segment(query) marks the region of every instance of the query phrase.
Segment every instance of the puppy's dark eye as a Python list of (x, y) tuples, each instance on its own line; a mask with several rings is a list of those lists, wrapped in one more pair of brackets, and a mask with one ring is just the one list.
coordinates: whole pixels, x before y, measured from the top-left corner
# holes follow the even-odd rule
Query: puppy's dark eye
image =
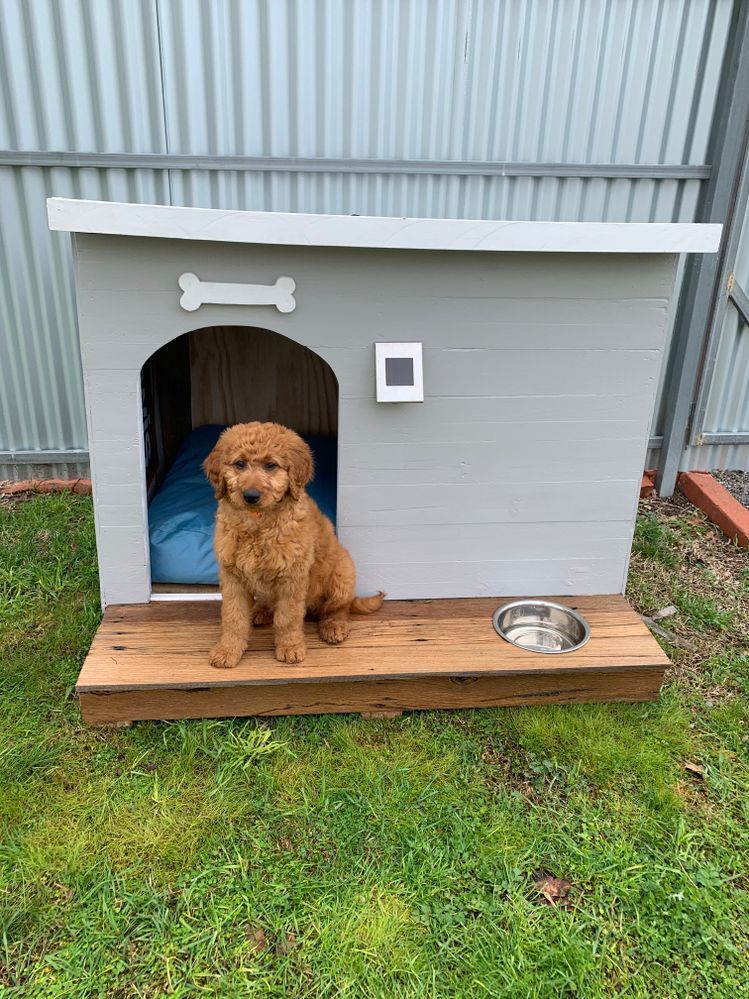
[(278, 466), (275, 462), (269, 461), (270, 462), (266, 462), (264, 466), (266, 470), (270, 472), (275, 470)]
[(238, 470), (243, 470), (246, 466), (246, 462), (240, 459), (233, 463), (234, 468)]

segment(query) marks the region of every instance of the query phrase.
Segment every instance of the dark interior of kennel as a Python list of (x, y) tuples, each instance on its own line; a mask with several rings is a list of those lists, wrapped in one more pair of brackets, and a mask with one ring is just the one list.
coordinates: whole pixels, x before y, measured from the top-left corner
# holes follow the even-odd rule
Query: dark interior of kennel
[[(187, 440), (196, 428), (257, 420), (279, 422), (307, 438), (316, 439), (336, 448), (338, 427), (338, 383), (330, 365), (310, 349), (274, 331), (258, 327), (234, 326), (200, 328), (179, 336), (155, 352), (143, 367), (141, 377), (148, 499), (151, 504)], [(335, 481), (329, 483), (335, 496)], [(335, 476), (335, 467), (326, 473)]]

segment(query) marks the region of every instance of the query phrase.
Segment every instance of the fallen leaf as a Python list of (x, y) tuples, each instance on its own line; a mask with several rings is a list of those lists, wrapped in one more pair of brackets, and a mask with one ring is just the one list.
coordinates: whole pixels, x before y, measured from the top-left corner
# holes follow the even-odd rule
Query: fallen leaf
[(291, 952), (297, 945), (296, 938), (293, 933), (287, 933), (284, 939), (279, 940), (275, 948), (275, 953), (278, 955), (285, 955)]
[(246, 927), (246, 935), (253, 945), (252, 950), (257, 953), (260, 953), (266, 949), (267, 945), (267, 938), (263, 928)]
[(701, 765), (694, 763), (688, 762), (684, 762), (684, 769), (690, 773), (691, 773), (702, 778), (704, 778), (706, 771)]
[(552, 905), (561, 904), (567, 907), (571, 904), (568, 899), (568, 893), (572, 886), (569, 880), (562, 878), (557, 878), (550, 875), (545, 875), (534, 883), (534, 888), (541, 894), (548, 904)]

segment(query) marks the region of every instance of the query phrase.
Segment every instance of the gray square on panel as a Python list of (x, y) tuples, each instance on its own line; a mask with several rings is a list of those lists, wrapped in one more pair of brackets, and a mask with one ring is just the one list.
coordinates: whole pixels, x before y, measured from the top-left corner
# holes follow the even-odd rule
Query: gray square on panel
[(414, 384), (414, 362), (412, 357), (387, 357), (385, 360), (385, 377), (386, 385), (391, 386), (410, 386)]

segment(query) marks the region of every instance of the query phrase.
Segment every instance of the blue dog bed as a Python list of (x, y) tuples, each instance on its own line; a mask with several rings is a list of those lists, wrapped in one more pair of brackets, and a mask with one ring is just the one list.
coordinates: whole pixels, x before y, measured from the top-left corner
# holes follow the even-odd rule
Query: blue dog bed
[[(218, 584), (218, 570), (213, 549), (214, 525), (217, 503), (212, 488), (201, 467), (225, 427), (221, 425), (206, 425), (193, 430), (183, 443), (175, 461), (149, 506), (149, 526), (152, 581), (187, 584)], [(336, 523), (336, 492), (337, 446), (334, 438), (310, 436), (305, 438), (315, 456), (315, 478), (306, 489), (325, 515)]]

